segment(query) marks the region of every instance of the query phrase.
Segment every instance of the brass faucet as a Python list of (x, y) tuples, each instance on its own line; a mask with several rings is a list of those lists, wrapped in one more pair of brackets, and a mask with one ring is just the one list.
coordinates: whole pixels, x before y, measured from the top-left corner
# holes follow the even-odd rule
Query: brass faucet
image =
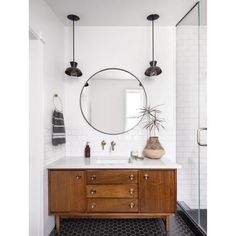
[(111, 143), (111, 150), (114, 151), (116, 149), (114, 148), (116, 144), (113, 140)]

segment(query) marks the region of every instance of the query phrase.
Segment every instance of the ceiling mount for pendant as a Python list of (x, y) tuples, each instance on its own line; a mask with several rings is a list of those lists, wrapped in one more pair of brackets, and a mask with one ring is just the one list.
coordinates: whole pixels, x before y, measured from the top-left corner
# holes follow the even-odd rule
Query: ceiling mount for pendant
[(152, 14), (148, 16), (147, 15), (147, 20), (152, 21), (152, 61), (150, 63), (150, 67), (145, 71), (145, 75), (150, 77), (152, 76), (156, 76), (162, 73), (162, 72), (161, 68), (157, 66), (157, 61), (154, 60), (154, 21), (158, 19), (159, 17), (159, 15), (157, 14)]
[(160, 17), (159, 16), (158, 14), (152, 14), (148, 16), (147, 15), (147, 20), (152, 21), (156, 20)]
[(72, 21), (76, 21), (80, 20), (79, 16), (71, 14), (67, 16), (68, 19)]
[(74, 44), (74, 22), (79, 20), (80, 19), (77, 15), (71, 14), (66, 17), (73, 22), (73, 61), (70, 62), (71, 67), (69, 67), (65, 70), (65, 74), (70, 75), (68, 76), (73, 76), (78, 77), (82, 76), (82, 72), (77, 68), (78, 63), (75, 61)]

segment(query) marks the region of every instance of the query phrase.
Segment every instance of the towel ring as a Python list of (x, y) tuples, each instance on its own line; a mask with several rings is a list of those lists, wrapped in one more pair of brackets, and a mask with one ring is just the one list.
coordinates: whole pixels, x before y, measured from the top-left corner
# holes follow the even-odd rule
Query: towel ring
[(63, 112), (63, 106), (61, 98), (57, 95), (59, 94), (54, 94), (53, 98), (53, 102), (55, 110), (61, 112)]

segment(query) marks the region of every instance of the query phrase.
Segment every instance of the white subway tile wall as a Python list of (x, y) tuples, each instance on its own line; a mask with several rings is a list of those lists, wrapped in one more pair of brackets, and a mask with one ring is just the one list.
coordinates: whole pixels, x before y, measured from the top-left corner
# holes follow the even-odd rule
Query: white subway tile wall
[[(93, 129), (88, 125), (79, 128), (77, 127), (69, 128), (71, 127), (66, 126), (66, 144), (55, 146), (52, 145), (52, 133), (51, 129), (44, 129), (44, 153), (45, 151), (44, 164), (45, 166), (50, 163), (57, 160), (61, 157), (66, 156), (77, 156), (79, 157), (84, 156), (84, 150), (86, 142), (90, 141), (91, 152), (91, 156), (130, 156), (130, 152), (133, 150), (142, 152), (146, 144), (148, 137), (147, 131), (142, 128), (142, 123), (139, 126), (132, 130), (127, 133), (119, 135), (107, 135), (99, 132)], [(163, 130), (159, 138), (162, 145), (164, 146), (168, 156), (173, 158), (172, 152), (176, 149), (173, 149), (173, 143), (175, 143), (175, 138), (171, 131), (170, 133)], [(116, 142), (115, 151), (111, 151), (111, 143), (113, 140)], [(105, 140), (107, 144), (105, 146), (104, 151), (101, 144), (102, 140)]]
[[(91, 148), (91, 155), (104, 156), (112, 155), (129, 156), (131, 151), (137, 149), (142, 151), (146, 143), (148, 137), (146, 131), (142, 128), (143, 124), (128, 133), (120, 135), (107, 135), (97, 132), (88, 125), (81, 114), (79, 102), (79, 98), (82, 87), (88, 78), (94, 73), (103, 68), (112, 67), (117, 67), (126, 69), (134, 74), (140, 79), (144, 86), (148, 97), (148, 104), (154, 106), (162, 104), (163, 117), (165, 121), (166, 130), (161, 131), (160, 140), (167, 153), (166, 157), (176, 162), (176, 145), (175, 140), (176, 136), (175, 107), (175, 79), (176, 75), (175, 71), (176, 67), (175, 62), (175, 27), (155, 27), (156, 34), (159, 35), (157, 47), (155, 48), (158, 59), (163, 72), (158, 78), (145, 78), (144, 73), (150, 59), (149, 54), (152, 50), (148, 50), (150, 40), (147, 27), (94, 27), (75, 27), (75, 33), (80, 38), (80, 42), (76, 48), (76, 55), (80, 55), (80, 67), (84, 68), (82, 77), (78, 79), (72, 80), (65, 79), (65, 93), (64, 114), (66, 130), (66, 156), (84, 156), (85, 143), (89, 140)], [(66, 64), (70, 59), (71, 55), (70, 51), (71, 39), (71, 32), (69, 27), (66, 27), (66, 51)], [(116, 142), (115, 151), (110, 153), (110, 144), (113, 139)], [(105, 140), (107, 144), (104, 151), (102, 150), (101, 141)], [(114, 48), (116, 53), (114, 58)]]
[(52, 130), (50, 129), (46, 129), (45, 127), (44, 132), (44, 166), (45, 166), (50, 163), (57, 160), (61, 157), (65, 156), (66, 152), (66, 145), (64, 144), (56, 146), (53, 146), (52, 143)]
[[(199, 201), (198, 188), (200, 188), (200, 204), (201, 208), (206, 208), (207, 200), (207, 188), (206, 184), (207, 172), (207, 160), (206, 162), (207, 153), (205, 147), (198, 148), (196, 137), (198, 126), (206, 127), (206, 27), (202, 25), (199, 29), (195, 26), (178, 26), (176, 32), (176, 50), (177, 52), (176, 59), (177, 64), (176, 93), (176, 158), (178, 163), (182, 165), (182, 169), (178, 170), (178, 201), (184, 201), (189, 207), (194, 209), (198, 208)], [(200, 158), (200, 171), (198, 167), (198, 158)], [(200, 184), (199, 186), (198, 178), (200, 172)], [(199, 69), (199, 77), (200, 81), (198, 84), (198, 70)], [(198, 67), (198, 62), (200, 62), (200, 67)], [(200, 40), (199, 47), (197, 45)], [(198, 92), (198, 85), (199, 87), (199, 95)]]
[[(67, 134), (66, 152), (66, 156), (84, 156), (84, 150), (86, 142), (89, 141), (91, 149), (91, 156), (130, 156), (130, 152), (133, 150), (137, 150), (142, 152), (146, 144), (148, 136), (147, 137), (147, 132), (140, 127), (138, 127), (131, 131), (127, 133), (119, 135), (107, 135), (100, 133), (88, 126), (84, 128), (75, 129), (73, 128), (67, 128), (66, 134)], [(172, 153), (172, 144), (175, 140), (172, 136), (165, 135), (161, 135), (160, 140), (164, 147)], [(116, 142), (115, 151), (111, 151), (111, 143), (113, 140)], [(107, 144), (105, 146), (104, 151), (101, 144), (102, 140), (105, 140)]]
[[(83, 128), (70, 128), (66, 127), (66, 144), (55, 146), (52, 145), (51, 136), (51, 129), (45, 129), (44, 134), (44, 144), (45, 156), (44, 161), (45, 165), (46, 165), (56, 160), (60, 157), (67, 156), (84, 156), (84, 150), (86, 142), (90, 142), (91, 151), (91, 155), (100, 156), (130, 156), (131, 150), (137, 150), (142, 152), (146, 144), (148, 136), (146, 131), (142, 129), (141, 125), (130, 132), (120, 135), (107, 135), (100, 133), (88, 126)], [(172, 143), (175, 142), (173, 135), (168, 136), (168, 134), (161, 134), (160, 140), (163, 146), (172, 153)], [(111, 151), (111, 147), (110, 143), (114, 140), (116, 142), (115, 151)], [(101, 140), (105, 140), (107, 144), (105, 146), (104, 150), (102, 149)]]

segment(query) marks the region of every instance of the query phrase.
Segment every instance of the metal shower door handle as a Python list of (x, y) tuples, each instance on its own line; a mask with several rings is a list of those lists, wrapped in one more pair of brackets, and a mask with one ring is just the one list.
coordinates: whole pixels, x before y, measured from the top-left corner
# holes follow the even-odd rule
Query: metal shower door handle
[(201, 127), (203, 128), (198, 128), (197, 133), (197, 142), (199, 146), (205, 146), (206, 148), (207, 144), (202, 144), (200, 141), (200, 135), (201, 131), (205, 131), (208, 129), (205, 127)]

